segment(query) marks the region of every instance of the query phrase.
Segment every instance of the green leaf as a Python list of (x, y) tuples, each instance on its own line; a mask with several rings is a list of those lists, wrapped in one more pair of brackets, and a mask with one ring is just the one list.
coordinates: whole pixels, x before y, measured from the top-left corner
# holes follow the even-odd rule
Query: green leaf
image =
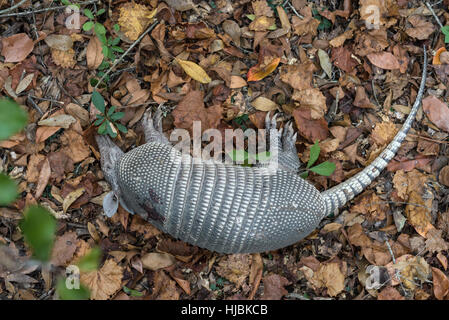
[(110, 137), (115, 138), (117, 135), (117, 133), (112, 130), (112, 125), (107, 119), (106, 122), (106, 129), (107, 135), (108, 133)]
[(103, 8), (99, 10), (98, 10), (96, 15), (99, 16), (103, 14), (103, 12), (104, 14), (106, 10)]
[(120, 40), (120, 39), (121, 38), (117, 37), (115, 38), (111, 41), (111, 43), (114, 47), (115, 46), (119, 44)]
[(106, 30), (104, 26), (101, 23), (97, 22), (96, 22), (94, 26), (95, 33), (98, 35), (104, 35), (106, 34)]
[(111, 49), (116, 52), (123, 53), (124, 51), (123, 49), (117, 46), (112, 46)]
[(11, 179), (7, 175), (0, 173), (0, 206), (2, 205), (6, 205), (14, 201), (17, 197), (17, 186), (15, 182)]
[(124, 292), (129, 295), (135, 297), (139, 297), (143, 296), (143, 293), (133, 289), (127, 288), (129, 287), (124, 286), (123, 289)]
[(31, 206), (26, 211), (23, 218), (20, 223), (20, 227), (24, 236), (25, 241), (31, 248), (33, 253), (33, 257), (41, 261), (48, 261), (51, 255), (51, 251), (53, 247), (56, 228), (56, 220), (47, 210), (39, 206)]
[(321, 163), (318, 165), (311, 168), (309, 170), (323, 176), (329, 176), (335, 171), (336, 167), (335, 163), (326, 161), (326, 162)]
[(314, 145), (311, 147), (310, 152), (310, 157), (306, 168), (309, 168), (315, 163), (319, 156), (320, 152), (320, 148), (318, 142), (318, 140), (316, 140)]
[(96, 126), (99, 126), (102, 122), (103, 124), (104, 118), (100, 118), (98, 119), (94, 122), (95, 127)]
[(255, 20), (256, 16), (255, 14), (247, 14), (246, 17), (252, 21)]
[(260, 162), (268, 162), (270, 159), (271, 155), (269, 151), (264, 151), (266, 152), (261, 152), (257, 154), (256, 155), (256, 160), (258, 160)]
[(123, 133), (127, 133), (128, 132), (127, 128), (123, 125), (119, 123), (115, 123), (116, 126), (119, 131)]
[[(67, 286), (66, 281), (67, 283), (67, 278), (63, 277), (65, 278), (60, 278), (57, 283), (56, 289), (60, 299), (63, 300), (86, 300), (90, 298), (90, 293), (88, 289), (81, 284), (80, 284), (78, 290), (75, 286), (71, 289)], [(72, 285), (70, 281), (69, 279), (69, 284)]]
[(105, 112), (105, 104), (104, 99), (101, 94), (97, 91), (93, 91), (92, 96), (92, 102), (97, 109), (104, 114)]
[(98, 128), (98, 133), (102, 135), (106, 134), (106, 122), (103, 122)]
[(26, 125), (28, 120), (28, 116), (26, 111), (21, 108), (17, 103), (9, 99), (5, 98), (0, 100), (0, 140), (6, 139), (22, 130)]
[(68, 6), (71, 4), (68, 0), (61, 0), (61, 3)]
[(308, 177), (309, 173), (310, 172), (306, 171), (300, 174), (300, 176), (301, 178), (306, 179)]
[(108, 46), (104, 45), (102, 45), (102, 49), (103, 55), (109, 58), (110, 53), (108, 52), (110, 51)]
[(248, 152), (244, 150), (237, 150), (233, 149), (229, 154), (229, 155), (234, 162), (243, 163), (248, 160), (248, 156), (249, 156)]
[(93, 20), (94, 18), (94, 16), (91, 10), (89, 9), (84, 9), (83, 13), (84, 11), (84, 13), (88, 18)]
[(83, 24), (83, 30), (86, 31), (86, 32), (91, 30), (94, 25), (95, 24), (91, 21), (87, 21), (87, 22)]
[(445, 43), (449, 43), (449, 25), (447, 25), (441, 28), (441, 32), (445, 35)]
[(97, 270), (99, 265), (102, 254), (102, 251), (97, 247), (93, 247), (87, 254), (81, 258), (77, 265), (80, 269), (80, 271), (87, 272)]
[(121, 119), (125, 115), (124, 112), (119, 112), (112, 114), (110, 118), (111, 120), (116, 121)]
[(110, 108), (109, 109), (107, 113), (107, 116), (110, 117), (114, 112), (116, 108), (117, 107), (113, 106)]
[(120, 30), (120, 26), (118, 24), (114, 24), (114, 26), (113, 27), (116, 32), (118, 32)]
[(108, 68), (109, 68), (110, 65), (109, 62), (108, 62), (104, 60), (103, 60), (99, 67), (98, 66), (98, 70), (104, 70)]
[(272, 31), (277, 29), (276, 23), (273, 24), (267, 28), (267, 29)]

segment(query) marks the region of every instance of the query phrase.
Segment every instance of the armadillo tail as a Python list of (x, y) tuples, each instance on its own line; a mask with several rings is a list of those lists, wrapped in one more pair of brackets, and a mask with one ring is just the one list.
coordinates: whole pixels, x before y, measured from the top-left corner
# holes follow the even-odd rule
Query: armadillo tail
[(415, 101), (410, 113), (402, 127), (395, 137), (383, 152), (368, 166), (363, 170), (347, 180), (336, 186), (321, 193), (326, 207), (326, 216), (334, 213), (357, 195), (361, 193), (381, 172), (386, 167), (388, 163), (396, 154), (408, 132), (414, 120), (423, 96), (427, 73), (427, 59), (426, 50), (424, 46), (424, 57), (422, 77), (418, 93)]

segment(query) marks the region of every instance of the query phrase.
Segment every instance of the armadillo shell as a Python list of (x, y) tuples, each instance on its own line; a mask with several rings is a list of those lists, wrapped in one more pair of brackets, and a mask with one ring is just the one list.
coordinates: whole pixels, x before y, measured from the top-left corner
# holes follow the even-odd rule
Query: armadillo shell
[(280, 169), (270, 173), (266, 168), (248, 167), (219, 163), (194, 162), (190, 156), (181, 156), (178, 150), (168, 145), (156, 143), (147, 143), (128, 152), (117, 162), (116, 171), (123, 206), (129, 211), (140, 215), (164, 232), (191, 244), (214, 251), (225, 253), (248, 253), (275, 250), (296, 243), (315, 229), (325, 213), (324, 203), (318, 190), (313, 186), (298, 176)]

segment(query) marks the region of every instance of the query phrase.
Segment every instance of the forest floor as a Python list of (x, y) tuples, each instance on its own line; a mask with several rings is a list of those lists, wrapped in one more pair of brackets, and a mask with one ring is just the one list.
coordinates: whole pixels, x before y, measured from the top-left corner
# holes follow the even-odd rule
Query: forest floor
[[(449, 114), (448, 104), (449, 54), (444, 47), (449, 40), (448, 11), (449, 0), (429, 2), (431, 11), (424, 1), (390, 0), (266, 0), (252, 1), (208, 0), (80, 1), (26, 0), (11, 10), (14, 1), (0, 0), (0, 92), (19, 103), (29, 116), (25, 129), (0, 143), (0, 169), (18, 183), (19, 197), (12, 203), (0, 208), (0, 287), (0, 299), (56, 299), (68, 296), (58, 287), (70, 266), (81, 267), (80, 281), (91, 299), (305, 299), (352, 299), (406, 300), (449, 299), (448, 259), (449, 241), (449, 160), (448, 156)], [(266, 112), (278, 112), (278, 128), (292, 119), (298, 135), (296, 145), (300, 161), (308, 163), (314, 141), (319, 141), (320, 153), (317, 163), (333, 162), (336, 169), (329, 177), (310, 171), (307, 180), (323, 191), (358, 173), (380, 154), (401, 127), (416, 98), (423, 70), (423, 45), (427, 48), (429, 65), (422, 106), (400, 150), (379, 177), (335, 217), (326, 218), (308, 238), (283, 249), (257, 254), (219, 254), (178, 241), (120, 207), (112, 219), (105, 216), (101, 202), (110, 189), (101, 170), (99, 150), (94, 138), (96, 134), (110, 135), (124, 152), (144, 143), (141, 119), (146, 109), (164, 105), (163, 129), (167, 137), (174, 128), (191, 129), (193, 121), (201, 121), (202, 129), (263, 129)], [(49, 211), (56, 222), (50, 260), (40, 265), (24, 236), (23, 219), (28, 206), (37, 204)], [(100, 101), (92, 99), (94, 90), (100, 94)]]

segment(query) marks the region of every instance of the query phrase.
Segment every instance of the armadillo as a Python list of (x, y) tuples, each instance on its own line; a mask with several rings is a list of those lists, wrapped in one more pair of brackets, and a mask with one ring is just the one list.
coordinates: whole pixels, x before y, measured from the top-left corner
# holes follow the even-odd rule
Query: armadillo
[[(160, 112), (153, 119), (148, 111), (142, 119), (146, 143), (125, 153), (106, 136), (96, 136), (101, 156), (101, 164), (106, 180), (110, 183), (112, 191), (105, 196), (103, 204), (106, 215), (111, 216), (116, 212), (119, 204), (131, 214), (138, 214), (164, 232), (187, 243), (221, 253), (255, 253), (279, 249), (296, 243), (316, 229), (322, 219), (334, 213), (366, 188), (380, 173), (395, 155), (411, 126), (422, 100), (426, 78), (427, 57), (425, 48), (421, 82), (415, 102), (404, 124), (391, 142), (371, 164), (341, 184), (322, 192), (298, 175), (299, 161), (295, 145), (296, 137), (290, 124), (283, 132), (276, 130), (279, 134), (279, 167), (275, 173), (267, 174), (266, 167), (248, 167), (219, 162), (194, 162), (174, 148), (162, 133)], [(266, 126), (275, 130), (276, 122), (274, 117), (266, 120)]]

